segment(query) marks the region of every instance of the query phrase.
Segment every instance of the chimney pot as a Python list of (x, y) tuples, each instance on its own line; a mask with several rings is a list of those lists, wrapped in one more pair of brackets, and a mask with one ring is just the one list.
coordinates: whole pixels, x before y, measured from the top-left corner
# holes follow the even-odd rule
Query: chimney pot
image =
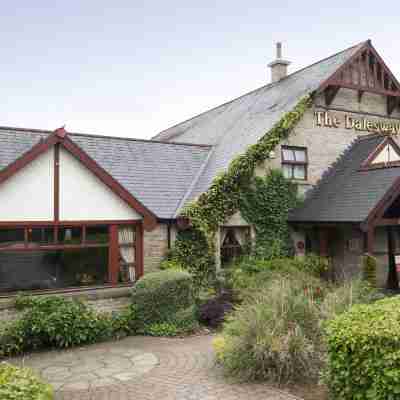
[(276, 44), (277, 58), (277, 59), (281, 59), (282, 57), (282, 44), (281, 42), (277, 42)]
[(276, 46), (276, 60), (275, 60), (268, 64), (271, 70), (271, 82), (273, 83), (278, 81), (287, 76), (287, 68), (290, 63), (290, 62), (282, 59), (282, 43), (277, 41)]

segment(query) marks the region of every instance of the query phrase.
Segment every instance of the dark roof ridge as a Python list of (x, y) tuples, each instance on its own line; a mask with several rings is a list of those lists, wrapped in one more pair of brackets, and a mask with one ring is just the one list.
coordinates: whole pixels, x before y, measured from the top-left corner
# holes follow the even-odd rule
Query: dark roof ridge
[[(210, 108), (176, 124), (172, 125), (165, 129), (161, 131), (153, 137), (156, 137), (161, 134), (180, 125), (195, 119), (205, 114), (213, 111), (225, 106), (238, 100), (246, 96), (256, 92), (265, 88), (275, 86), (286, 80), (294, 75), (314, 66), (347, 51), (360, 45), (368, 43), (369, 40), (363, 41), (355, 45), (349, 47), (334, 54), (319, 60), (311, 64), (293, 72), (288, 75), (280, 80), (276, 82), (269, 83), (258, 88), (252, 90), (230, 100), (216, 106)], [(171, 139), (180, 133), (176, 133), (167, 139)]]
[[(96, 138), (114, 139), (126, 141), (133, 141), (151, 143), (156, 143), (168, 145), (172, 145), (189, 146), (210, 148), (214, 146), (207, 144), (202, 144), (179, 142), (168, 142), (159, 140), (145, 139), (125, 137), (105, 135), (96, 134), (92, 134), (72, 132), (68, 132), (68, 135), (73, 136), (77, 136), (93, 138)], [(10, 130), (21, 133), (44, 134), (50, 134), (55, 131), (43, 129), (35, 129), (14, 127), (4, 126), (0, 126), (0, 130)]]

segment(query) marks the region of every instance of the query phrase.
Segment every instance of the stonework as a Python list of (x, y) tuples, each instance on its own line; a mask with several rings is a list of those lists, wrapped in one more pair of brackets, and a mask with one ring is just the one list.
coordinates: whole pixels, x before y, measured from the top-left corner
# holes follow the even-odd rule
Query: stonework
[[(324, 96), (320, 95), (315, 98), (314, 106), (307, 111), (288, 139), (280, 144), (276, 149), (274, 153), (275, 157), (269, 160), (257, 168), (256, 173), (259, 176), (264, 176), (268, 168), (281, 168), (281, 146), (284, 145), (306, 147), (308, 155), (308, 179), (305, 181), (296, 181), (299, 185), (300, 194), (316, 184), (328, 167), (333, 164), (344, 150), (358, 137), (362, 135), (368, 134), (368, 132), (357, 131), (354, 129), (346, 129), (343, 123), (337, 128), (322, 127), (316, 126), (314, 112), (326, 110)], [(360, 103), (358, 101), (358, 95), (356, 91), (345, 89), (340, 89), (329, 109), (331, 113), (337, 116), (343, 121), (346, 114), (359, 118), (365, 117), (373, 121), (388, 121), (386, 110), (386, 97), (365, 92)], [(400, 113), (397, 109), (392, 115), (393, 118), (400, 118)], [(380, 118), (367, 113), (380, 114)]]
[(144, 231), (144, 273), (146, 274), (150, 272), (153, 272), (158, 270), (161, 262), (165, 256), (168, 250), (168, 224), (158, 224), (156, 228), (149, 232)]
[[(129, 289), (127, 289), (124, 296), (120, 297), (120, 295), (117, 297), (98, 296), (98, 298), (91, 298), (84, 294), (77, 296), (68, 296), (71, 297), (78, 297), (85, 301), (88, 306), (94, 310), (100, 313), (109, 313), (118, 312), (122, 310), (126, 307), (131, 303), (131, 299), (129, 295)], [(17, 319), (22, 313), (21, 311), (17, 311), (13, 306), (13, 302), (10, 301), (0, 309), (0, 322), (10, 322)]]

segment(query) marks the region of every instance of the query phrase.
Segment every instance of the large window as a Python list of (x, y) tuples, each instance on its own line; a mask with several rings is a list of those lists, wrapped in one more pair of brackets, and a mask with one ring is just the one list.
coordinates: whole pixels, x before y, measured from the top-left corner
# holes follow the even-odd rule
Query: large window
[[(0, 294), (25, 290), (63, 289), (73, 287), (99, 286), (110, 284), (134, 282), (136, 276), (136, 225), (122, 225), (117, 228), (119, 235), (112, 245), (109, 225), (95, 225), (81, 226), (72, 224), (63, 226), (54, 225), (42, 226), (8, 227), (0, 227)], [(115, 248), (114, 252), (117, 263), (112, 264), (110, 253)]]
[(289, 179), (306, 180), (307, 178), (307, 166), (308, 162), (307, 155), (307, 148), (297, 147), (282, 146), (282, 170), (285, 177)]

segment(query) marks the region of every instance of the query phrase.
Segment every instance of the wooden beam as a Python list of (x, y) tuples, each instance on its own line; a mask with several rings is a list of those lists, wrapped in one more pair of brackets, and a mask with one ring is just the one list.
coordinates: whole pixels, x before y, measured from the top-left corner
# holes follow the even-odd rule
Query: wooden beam
[(394, 91), (386, 89), (379, 89), (372, 87), (367, 88), (365, 87), (360, 87), (359, 85), (346, 82), (341, 82), (337, 80), (333, 81), (332, 80), (332, 85), (337, 86), (341, 86), (339, 87), (344, 88), (356, 90), (363, 90), (372, 93), (390, 96), (396, 97), (400, 97), (400, 91)]
[(135, 244), (136, 248), (135, 247), (136, 274), (136, 278), (138, 279), (144, 275), (144, 233), (143, 226), (141, 223), (140, 225), (136, 225), (136, 240)]
[(328, 252), (328, 231), (325, 229), (319, 229), (319, 238), (320, 252), (320, 256), (323, 257), (328, 257), (329, 253)]
[(386, 228), (387, 233), (388, 255), (388, 269), (387, 288), (392, 290), (396, 290), (399, 288), (399, 284), (398, 275), (396, 269), (394, 253), (395, 246), (394, 242), (393, 227), (390, 226)]
[(119, 266), (119, 256), (118, 233), (118, 225), (109, 225), (109, 260), (108, 267), (109, 283), (115, 286), (118, 282)]
[(400, 225), (400, 218), (381, 218), (374, 222), (375, 227), (376, 226), (395, 226)]
[(59, 221), (59, 216), (60, 194), (60, 160), (60, 146), (58, 142), (54, 147), (54, 199), (53, 197), (54, 205), (54, 221), (57, 222)]
[(368, 228), (367, 235), (367, 246), (366, 246), (368, 254), (373, 255), (374, 251), (375, 232), (375, 230), (373, 226), (371, 226)]
[(340, 88), (339, 86), (329, 86), (324, 90), (325, 100), (326, 106), (330, 106), (335, 98)]

